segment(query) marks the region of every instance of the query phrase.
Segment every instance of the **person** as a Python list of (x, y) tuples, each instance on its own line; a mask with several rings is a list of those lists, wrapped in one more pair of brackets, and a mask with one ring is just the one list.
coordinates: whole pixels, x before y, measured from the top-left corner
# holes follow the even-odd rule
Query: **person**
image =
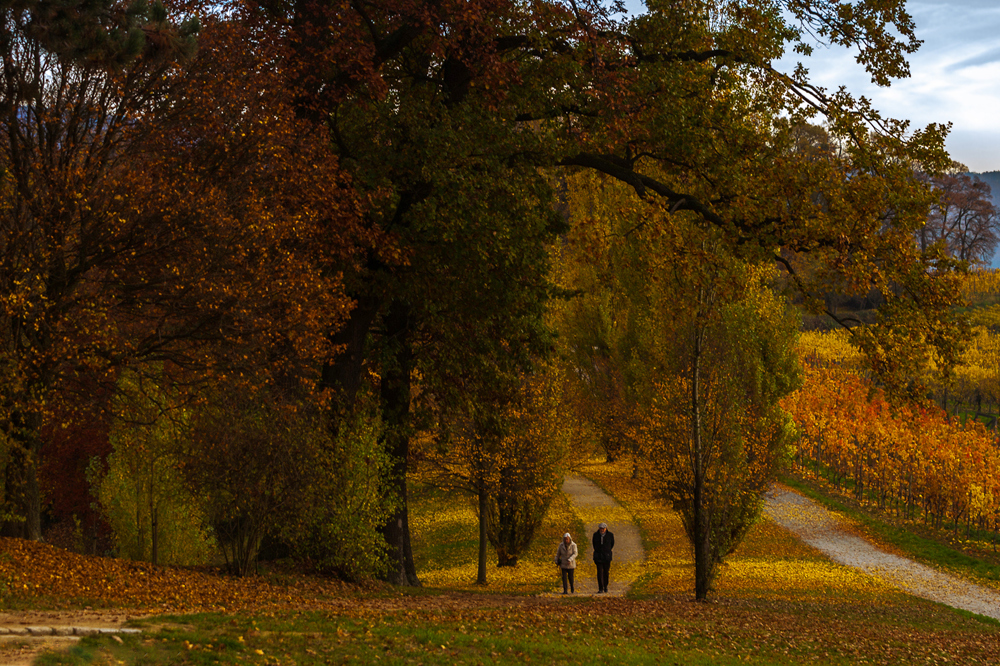
[(577, 545), (572, 539), (571, 535), (567, 532), (563, 536), (555, 557), (556, 564), (560, 567), (562, 576), (563, 594), (567, 594), (567, 582), (570, 593), (575, 593), (574, 586), (574, 576), (578, 551)]
[(607, 593), (608, 587), (610, 566), (612, 561), (612, 553), (614, 546), (614, 534), (607, 529), (607, 524), (602, 522), (593, 536), (593, 558), (597, 569), (598, 593)]

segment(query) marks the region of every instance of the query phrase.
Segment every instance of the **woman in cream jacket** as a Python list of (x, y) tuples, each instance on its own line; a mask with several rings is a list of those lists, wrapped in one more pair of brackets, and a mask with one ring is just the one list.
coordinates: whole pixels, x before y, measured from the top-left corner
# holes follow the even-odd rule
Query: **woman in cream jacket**
[(568, 584), (569, 592), (574, 593), (574, 576), (578, 551), (577, 545), (572, 539), (570, 533), (565, 533), (556, 553), (555, 560), (556, 564), (560, 567), (562, 575), (563, 594), (567, 594), (567, 582)]

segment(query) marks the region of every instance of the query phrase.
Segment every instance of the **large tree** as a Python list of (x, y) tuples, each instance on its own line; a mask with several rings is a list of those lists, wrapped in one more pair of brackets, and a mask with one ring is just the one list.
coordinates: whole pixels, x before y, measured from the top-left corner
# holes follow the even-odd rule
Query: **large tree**
[(115, 169), (135, 133), (134, 119), (166, 92), (161, 82), (178, 57), (191, 53), (196, 22), (178, 28), (167, 20), (163, 5), (136, 4), (117, 8), (94, 6), (77, 8), (68, 4), (6, 3), (0, 11), (0, 215), (0, 293), (4, 293), (0, 321), (5, 388), (0, 410), (0, 426), (11, 448), (6, 488), (24, 522), (24, 536), (40, 538), (40, 504), (36, 471), (49, 392), (60, 376), (102, 363), (103, 342), (114, 336), (114, 323), (105, 318), (108, 295), (101, 286), (117, 279), (113, 266), (138, 248), (137, 217), (130, 196), (135, 184), (122, 169)]
[[(288, 3), (248, 2), (245, 17), (286, 50), (280, 67), (299, 115), (325, 124), (330, 142), (357, 195), (368, 203), (362, 218), (375, 239), (359, 266), (331, 262), (330, 271), (342, 271), (355, 304), (347, 324), (330, 330), (330, 340), (344, 352), (325, 368), (324, 381), (348, 403), (364, 380), (377, 376), (383, 401), (387, 447), (398, 460), (393, 479), (403, 502), (385, 529), (398, 566), (390, 578), (397, 582), (417, 583), (409, 551), (404, 478), (412, 423), (412, 379), (417, 371), (439, 406), (447, 403), (449, 374), (477, 367), (477, 359), (502, 351), (521, 361), (545, 346), (539, 307), (545, 297), (543, 244), (554, 230), (546, 168), (591, 168), (628, 184), (640, 199), (659, 202), (666, 211), (693, 215), (718, 232), (725, 250), (748, 260), (780, 261), (808, 295), (817, 292), (799, 258), (808, 254), (838, 274), (844, 290), (882, 289), (901, 305), (886, 310), (903, 316), (872, 329), (872, 350), (931, 341), (945, 357), (952, 352), (944, 293), (932, 278), (950, 266), (945, 258), (913, 249), (913, 235), (930, 199), (914, 167), (934, 171), (944, 165), (942, 126), (911, 133), (906, 124), (890, 121), (844, 91), (830, 94), (809, 84), (804, 70), (782, 74), (770, 65), (788, 47), (807, 52), (812, 36), (857, 50), (859, 61), (880, 85), (908, 74), (905, 57), (918, 46), (903, 0), (861, 0), (846, 13), (838, 3), (796, 0), (648, 2), (645, 14), (625, 19), (599, 0), (517, 2), (513, 0), (354, 0), (344, 3), (295, 0)], [(817, 158), (793, 150), (792, 128), (821, 113), (846, 155)]]
[(160, 4), (143, 9), (79, 15), (80, 41), (66, 41), (64, 15), (21, 5), (4, 10), (0, 45), (4, 49), (0, 98), (0, 161), (2, 168), (0, 219), (1, 365), (5, 381), (0, 424), (10, 451), (5, 489), (23, 523), (22, 535), (40, 536), (40, 502), (35, 469), (43, 453), (41, 434), (57, 403), (65, 417), (69, 394), (99, 383), (106, 408), (120, 368), (167, 363), (169, 377), (188, 382), (213, 377), (236, 383), (249, 376), (308, 382), (297, 369), (317, 366), (331, 349), (323, 335), (350, 305), (334, 275), (318, 272), (319, 258), (344, 257), (359, 245), (351, 196), (341, 187), (325, 141), (316, 141), (275, 87), (277, 53), (253, 45), (245, 25), (210, 19), (202, 36), (202, 53), (194, 55), (194, 22), (171, 22)]

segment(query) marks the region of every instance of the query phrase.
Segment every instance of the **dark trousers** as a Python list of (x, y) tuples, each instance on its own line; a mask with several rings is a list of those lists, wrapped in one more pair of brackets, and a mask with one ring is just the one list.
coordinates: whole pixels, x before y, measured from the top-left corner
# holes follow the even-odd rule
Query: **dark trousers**
[(562, 578), (563, 592), (566, 593), (567, 589), (567, 583), (568, 581), (569, 591), (574, 592), (574, 577), (575, 569), (562, 568)]
[(600, 591), (606, 592), (607, 590), (609, 579), (609, 572), (611, 564), (610, 562), (595, 562), (597, 570), (597, 579), (599, 590)]

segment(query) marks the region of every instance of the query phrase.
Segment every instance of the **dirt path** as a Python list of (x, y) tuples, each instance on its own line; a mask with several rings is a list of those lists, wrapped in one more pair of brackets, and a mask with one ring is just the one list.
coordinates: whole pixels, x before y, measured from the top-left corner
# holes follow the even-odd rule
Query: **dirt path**
[(126, 612), (102, 611), (38, 611), (8, 612), (0, 611), (0, 663), (4, 666), (28, 666), (41, 652), (49, 650), (66, 650), (86, 635), (98, 633), (126, 633), (136, 631), (122, 627), (132, 617)]
[(842, 528), (836, 517), (819, 504), (785, 487), (776, 486), (766, 494), (765, 514), (780, 525), (793, 532), (806, 543), (820, 550), (836, 562), (861, 570), (910, 594), (1000, 620), (1000, 593), (907, 559), (887, 553)]
[(615, 539), (612, 565), (610, 570), (608, 596), (623, 596), (633, 581), (616, 574), (621, 574), (625, 565), (641, 562), (646, 558), (641, 542), (641, 537), (638, 527), (624, 516), (624, 511), (615, 500), (587, 478), (576, 475), (567, 475), (561, 490), (568, 496), (575, 513), (582, 519), (585, 525), (585, 534), (573, 536), (579, 548), (578, 565), (576, 571), (576, 594), (597, 594), (596, 570), (592, 557), (592, 537), (600, 522), (606, 522)]

